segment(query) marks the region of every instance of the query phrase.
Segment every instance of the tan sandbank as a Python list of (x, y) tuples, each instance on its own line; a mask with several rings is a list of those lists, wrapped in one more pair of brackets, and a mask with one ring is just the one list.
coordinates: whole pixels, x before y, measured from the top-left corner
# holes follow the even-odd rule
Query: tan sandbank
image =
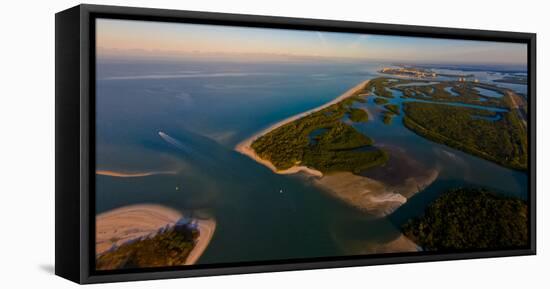
[(389, 191), (383, 183), (379, 181), (365, 177), (355, 175), (348, 172), (334, 173), (336, 174), (327, 175), (317, 180), (313, 180), (315, 184), (347, 203), (366, 212), (375, 216), (381, 216), (389, 214), (398, 207), (405, 203), (408, 200), (402, 195)]
[[(117, 247), (129, 241), (148, 236), (154, 236), (160, 228), (169, 227), (174, 225), (182, 218), (182, 214), (178, 211), (164, 206), (148, 204), (143, 205), (132, 205), (119, 208), (100, 214), (96, 216), (96, 255), (100, 255), (113, 247)], [(197, 227), (200, 233), (195, 245), (186, 260), (186, 264), (194, 264), (200, 257), (208, 245), (216, 229), (216, 222), (212, 219), (196, 219)]]
[(325, 190), (349, 204), (367, 213), (376, 217), (382, 217), (390, 214), (406, 202), (411, 197), (432, 183), (439, 176), (439, 169), (435, 168), (428, 168), (415, 159), (403, 148), (389, 145), (378, 144), (391, 154), (388, 162), (382, 166), (376, 167), (368, 170), (366, 175), (357, 175), (347, 172), (343, 172), (327, 175), (322, 178), (313, 180), (314, 184)]
[(421, 175), (406, 177), (401, 184), (395, 185), (389, 185), (381, 181), (364, 176), (360, 176), (347, 172), (343, 172), (326, 175), (313, 181), (316, 185), (350, 205), (359, 209), (375, 217), (381, 217), (389, 215), (402, 205), (406, 203), (409, 198), (430, 184), (437, 178), (439, 171), (432, 169)]
[(142, 177), (155, 175), (166, 174), (176, 174), (176, 172), (174, 171), (157, 171), (135, 172), (125, 172), (121, 171), (105, 170), (96, 170), (96, 174), (98, 175), (102, 175), (116, 177)]
[(113, 245), (118, 246), (130, 240), (156, 233), (161, 228), (174, 225), (183, 215), (179, 212), (169, 208), (157, 205), (131, 205), (102, 213), (96, 216), (96, 254), (100, 254), (110, 249)]
[(186, 260), (185, 265), (190, 265), (195, 264), (202, 255), (208, 246), (214, 234), (216, 227), (216, 222), (212, 219), (197, 219), (197, 226), (200, 234), (193, 249), (189, 254)]

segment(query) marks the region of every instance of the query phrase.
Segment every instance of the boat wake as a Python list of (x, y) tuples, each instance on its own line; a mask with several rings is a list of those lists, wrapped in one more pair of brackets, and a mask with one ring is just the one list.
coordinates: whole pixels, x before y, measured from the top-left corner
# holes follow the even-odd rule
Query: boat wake
[(190, 148), (186, 145), (176, 139), (161, 131), (158, 132), (158, 133), (161, 138), (167, 142), (173, 145), (184, 152), (189, 154), (192, 153), (192, 149)]

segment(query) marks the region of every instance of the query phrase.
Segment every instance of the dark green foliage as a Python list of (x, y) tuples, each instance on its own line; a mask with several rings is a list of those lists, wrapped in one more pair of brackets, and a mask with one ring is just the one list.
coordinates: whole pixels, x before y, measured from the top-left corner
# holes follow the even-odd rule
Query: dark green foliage
[(100, 255), (96, 260), (96, 266), (97, 270), (127, 269), (132, 268), (155, 267), (175, 266), (184, 265), (187, 257), (194, 247), (195, 241), (199, 234), (198, 230), (180, 226), (158, 234), (152, 237), (124, 244), (113, 250)]
[[(305, 151), (302, 164), (315, 168), (323, 172), (344, 171), (349, 171), (358, 173), (362, 170), (385, 163), (388, 157), (385, 152), (371, 147), (373, 141), (350, 126), (342, 123), (337, 123), (317, 138), (317, 143), (308, 147)], [(363, 148), (372, 148), (368, 150), (360, 150)]]
[(369, 116), (367, 112), (363, 109), (350, 108), (348, 111), (349, 111), (349, 118), (354, 122), (365, 122), (369, 120)]
[(370, 92), (374, 92), (376, 95), (385, 97), (390, 98), (394, 97), (393, 96), (392, 92), (385, 88), (391, 83), (387, 78), (377, 78), (375, 79), (370, 80), (365, 89), (366, 91)]
[(405, 126), (420, 135), (437, 142), (453, 147), (511, 168), (523, 170), (527, 168), (528, 151), (526, 130), (515, 111), (504, 113), (502, 118), (497, 121), (476, 118), (472, 116), (494, 116), (495, 112), (479, 109), (424, 103), (411, 103), (404, 103), (404, 111), (406, 115), (403, 121)]
[(383, 97), (378, 97), (374, 99), (374, 103), (376, 103), (378, 105), (384, 105), (389, 103), (388, 99), (382, 98)]
[(386, 125), (390, 125), (392, 122), (395, 115), (393, 112), (389, 111), (386, 111), (382, 113), (382, 119), (384, 124)]
[(400, 113), (399, 109), (399, 105), (393, 104), (386, 104), (384, 107), (384, 108), (393, 113), (399, 115)]
[(439, 251), (473, 249), (499, 249), (524, 247), (528, 245), (528, 207), (525, 202), (516, 198), (504, 197), (482, 189), (461, 188), (450, 190), (442, 195), (428, 207), (422, 217), (408, 221), (402, 228), (405, 235), (426, 250), (435, 250)]
[[(395, 88), (400, 90), (404, 93), (404, 97), (409, 98), (413, 98), (433, 101), (450, 102), (457, 102), (471, 104), (507, 108), (503, 98), (488, 98), (481, 95), (475, 88), (476, 86), (498, 92), (502, 94), (505, 93), (504, 89), (488, 84), (466, 82), (448, 81), (444, 81), (437, 84), (413, 86)], [(445, 88), (451, 88), (451, 91), (459, 95), (454, 95), (445, 90)], [(394, 85), (400, 84), (400, 82), (393, 84)]]
[(368, 137), (360, 133), (355, 129), (351, 126), (348, 125), (341, 122), (337, 122), (325, 132), (318, 136), (317, 146), (325, 150), (348, 150), (365, 146), (373, 145), (373, 141)]
[[(507, 108), (504, 98), (499, 98), (485, 97), (478, 92), (474, 87), (479, 87), (495, 91), (504, 95), (507, 90), (490, 84), (467, 81), (463, 82), (457, 81), (441, 81), (436, 84), (431, 84), (427, 85), (428, 81), (400, 79), (389, 79), (384, 77), (380, 77), (369, 81), (365, 89), (370, 92), (374, 92), (378, 96), (388, 98), (392, 98), (393, 94), (391, 90), (398, 90), (402, 92), (404, 98), (413, 98), (433, 101), (450, 102), (458, 102), (479, 105)], [(423, 84), (420, 85), (399, 86), (401, 85), (413, 83), (418, 82)], [(459, 95), (454, 95), (445, 90), (445, 88), (451, 88), (451, 91)], [(381, 100), (374, 102), (381, 105), (388, 103)]]
[[(360, 109), (355, 109), (350, 106), (359, 98), (355, 95), (338, 103), (282, 126), (260, 137), (250, 145), (260, 157), (269, 161), (279, 170), (287, 169), (298, 164), (307, 166), (324, 172), (339, 171), (347, 171), (356, 172), (385, 162), (388, 157), (384, 152), (376, 148), (372, 147), (373, 141), (349, 125), (342, 122), (342, 117), (348, 114), (353, 121), (368, 119), (368, 114)], [(315, 136), (314, 141), (310, 141), (310, 134), (319, 129), (326, 129), (319, 135)]]
[(324, 173), (340, 171), (347, 171), (355, 173), (358, 173), (369, 168), (384, 164), (388, 159), (387, 152), (377, 149), (369, 151), (363, 151), (359, 150), (355, 151), (351, 150), (324, 150), (318, 147), (315, 147), (306, 151), (303, 162), (306, 166), (314, 168)]
[(367, 101), (365, 97), (367, 96), (363, 96), (361, 97), (359, 96), (355, 96), (351, 98), (353, 99), (353, 100), (360, 103), (366, 103)]
[[(437, 85), (417, 85), (409, 86), (395, 87), (394, 89), (401, 91), (403, 94), (403, 98), (414, 98), (430, 100), (437, 100), (437, 97), (434, 98), (434, 95), (443, 95), (447, 97), (451, 96), (444, 90), (444, 86), (440, 86), (436, 84)], [(408, 81), (402, 80), (393, 84), (395, 85), (406, 84), (410, 82)], [(449, 101), (453, 101), (456, 99), (449, 99)]]

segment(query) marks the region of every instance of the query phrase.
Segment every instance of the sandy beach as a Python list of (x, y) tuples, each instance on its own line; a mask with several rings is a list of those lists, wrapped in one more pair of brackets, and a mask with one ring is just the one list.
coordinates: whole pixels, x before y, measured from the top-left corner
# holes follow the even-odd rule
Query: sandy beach
[(139, 172), (127, 172), (108, 170), (96, 170), (96, 174), (99, 175), (109, 176), (116, 177), (142, 177), (155, 175), (168, 174), (176, 174), (176, 172), (174, 171), (161, 171)]
[[(100, 214), (96, 216), (96, 255), (100, 255), (115, 246), (119, 246), (127, 242), (138, 238), (154, 236), (160, 228), (173, 226), (184, 216), (179, 212), (170, 208), (158, 205), (147, 205), (132, 205), (116, 209)], [(188, 265), (196, 263), (207, 247), (214, 234), (216, 227), (216, 222), (212, 219), (195, 219), (200, 235), (196, 242), (195, 246), (187, 258), (185, 264)]]
[(388, 190), (387, 186), (382, 182), (369, 178), (355, 175), (348, 172), (342, 172), (325, 176), (312, 182), (316, 185), (348, 204), (374, 216), (378, 217), (387, 215), (406, 202), (408, 200), (402, 195)]
[(345, 172), (327, 175), (322, 178), (313, 180), (313, 183), (336, 197), (353, 206), (367, 213), (376, 217), (381, 217), (389, 215), (402, 205), (406, 203), (408, 199), (432, 183), (439, 175), (439, 169), (436, 167), (428, 167), (422, 164), (413, 157), (404, 149), (399, 147), (380, 144), (378, 145), (390, 153), (390, 160), (383, 166), (379, 166), (371, 169), (363, 175), (356, 175), (351, 173)]
[(285, 170), (278, 170), (270, 161), (262, 159), (251, 147), (251, 144), (258, 138), (284, 125), (299, 119), (312, 113), (316, 112), (354, 95), (354, 93), (363, 88), (368, 84), (369, 80), (365, 80), (342, 94), (333, 100), (323, 105), (290, 117), (274, 124), (239, 143), (235, 148), (236, 151), (249, 157), (259, 163), (267, 167), (277, 174), (293, 174), (301, 172), (317, 177), (321, 177), (324, 175), (320, 171), (304, 166), (297, 165)]
[(195, 247), (193, 249), (189, 254), (186, 260), (185, 265), (191, 265), (196, 263), (208, 246), (214, 234), (216, 227), (216, 222), (212, 219), (197, 219), (197, 225), (200, 232), (200, 235), (196, 241)]
[(433, 182), (439, 174), (438, 170), (432, 169), (420, 174), (407, 176), (398, 185), (391, 185), (379, 180), (363, 176), (359, 176), (348, 172), (344, 172), (326, 175), (321, 178), (313, 180), (314, 184), (348, 204), (365, 212), (375, 217), (383, 217), (392, 213), (402, 205), (406, 203), (409, 198)]
[(101, 254), (110, 249), (113, 245), (118, 246), (128, 241), (138, 238), (154, 234), (162, 227), (174, 225), (182, 216), (180, 212), (169, 208), (157, 205), (131, 205), (106, 212), (96, 216), (96, 254)]

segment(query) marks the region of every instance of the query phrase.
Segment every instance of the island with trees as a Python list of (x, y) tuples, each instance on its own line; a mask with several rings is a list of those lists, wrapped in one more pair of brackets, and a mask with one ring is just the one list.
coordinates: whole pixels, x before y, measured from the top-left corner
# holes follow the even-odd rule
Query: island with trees
[[(523, 170), (527, 168), (528, 155), (527, 132), (527, 112), (526, 101), (520, 96), (510, 90), (498, 87), (490, 84), (467, 81), (447, 81), (431, 82), (419, 80), (401, 79), (394, 79), (383, 77), (373, 80), (370, 85), (371, 90), (375, 97), (373, 101), (385, 109), (381, 115), (384, 124), (391, 124), (394, 116), (400, 114), (400, 105), (404, 112), (403, 123), (406, 127), (419, 135), (436, 142), (444, 144), (513, 169)], [(377, 92), (386, 95), (381, 97)], [(393, 101), (398, 96), (398, 102)]]
[(363, 109), (353, 108), (349, 108), (348, 112), (350, 120), (354, 122), (365, 122), (369, 120), (369, 116), (367, 112)]
[(487, 110), (466, 107), (452, 106), (430, 103), (420, 103), (411, 102), (403, 104), (405, 115), (403, 122), (405, 126), (416, 133), (429, 139), (489, 160), (510, 168), (522, 170), (527, 169), (528, 156), (527, 131), (517, 114), (513, 112), (494, 112)]
[(197, 228), (189, 224), (175, 226), (171, 228), (161, 228), (158, 233), (151, 237), (143, 237), (129, 241), (117, 247), (111, 249), (98, 256), (96, 260), (96, 270), (102, 270), (125, 269), (149, 267), (156, 267), (177, 266), (186, 265), (188, 257), (194, 248), (200, 232)]
[(184, 265), (195, 264), (207, 248), (216, 228), (215, 218), (196, 218), (186, 217), (179, 211), (165, 206), (153, 204), (140, 204), (120, 207), (96, 215), (96, 270), (124, 269)]
[(450, 251), (474, 249), (505, 249), (527, 247), (529, 238), (528, 233), (528, 207), (525, 201), (513, 197), (503, 196), (482, 188), (456, 188), (445, 192), (428, 207), (422, 216), (410, 220), (402, 226), (402, 231), (407, 237), (427, 251)]
[[(512, 169), (526, 170), (528, 159), (526, 109), (521, 97), (510, 90), (489, 84), (470, 81), (433, 81), (379, 77), (361, 83), (333, 101), (317, 108), (286, 119), (245, 140), (236, 146), (236, 150), (269, 168), (277, 174), (291, 174), (302, 172), (316, 177), (315, 183), (352, 205), (377, 216), (387, 215), (400, 206), (410, 197), (433, 182), (439, 174), (439, 169), (425, 167), (425, 171), (404, 173), (401, 180), (392, 185), (364, 176), (368, 171), (377, 168), (384, 169), (391, 156), (387, 147), (375, 145), (374, 141), (363, 128), (367, 128), (373, 115), (389, 127), (395, 119), (403, 122), (403, 126), (420, 136)], [(366, 105), (373, 105), (374, 114), (370, 115)], [(349, 185), (343, 186), (344, 180), (354, 180)]]
[(352, 122), (363, 122), (368, 120), (368, 114), (365, 110), (353, 108), (353, 103), (361, 98), (357, 94), (330, 106), (279, 127), (259, 137), (252, 142), (251, 147), (261, 158), (270, 162), (279, 170), (285, 170), (297, 165), (315, 169), (323, 173), (339, 171), (359, 172), (374, 166), (380, 165), (386, 162), (388, 158), (388, 154), (382, 150), (373, 146), (373, 140), (356, 130), (353, 126), (341, 120), (346, 114)]

